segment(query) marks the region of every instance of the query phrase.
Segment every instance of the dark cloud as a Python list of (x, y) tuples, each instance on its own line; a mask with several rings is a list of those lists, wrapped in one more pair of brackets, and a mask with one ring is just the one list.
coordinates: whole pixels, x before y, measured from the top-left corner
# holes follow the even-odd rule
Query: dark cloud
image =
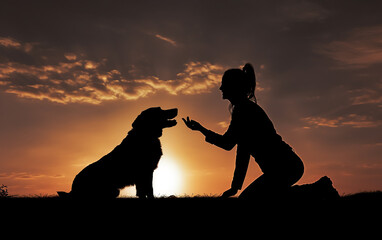
[[(346, 118), (352, 114), (364, 116), (373, 121), (378, 121), (381, 103), (380, 57), (381, 20), (377, 17), (382, 4), (378, 1), (370, 1), (366, 4), (361, 4), (357, 1), (235, 1), (198, 1), (184, 2), (167, 0), (130, 3), (125, 1), (94, 2), (80, 1), (36, 1), (6, 2), (7, 7), (1, 9), (0, 26), (3, 34), (0, 39), (2, 89), (20, 96), (37, 98), (60, 102), (90, 102), (97, 103), (112, 99), (135, 99), (152, 94), (157, 91), (166, 91), (171, 94), (208, 92), (218, 85), (219, 75), (224, 69), (212, 73), (214, 80), (201, 80), (207, 73), (201, 73), (189, 83), (185, 81), (188, 67), (193, 63), (222, 67), (236, 67), (248, 61), (254, 63), (258, 76), (259, 84), (266, 92), (257, 91), (264, 104), (278, 106), (280, 97), (286, 99), (300, 111), (299, 119), (333, 119)], [(284, 107), (272, 108), (281, 119), (288, 115)], [(369, 114), (356, 111), (355, 105), (371, 110)], [(11, 67), (18, 68), (11, 73), (6, 73)]]
[[(309, 125), (315, 127), (328, 127), (333, 128), (342, 127), (363, 128), (372, 128), (381, 126), (382, 122), (381, 120), (373, 120), (369, 118), (371, 117), (355, 114), (349, 114), (349, 115), (342, 117), (338, 117), (334, 119), (331, 119), (319, 117), (309, 117), (302, 119), (305, 120), (308, 124)], [(306, 128), (311, 128), (309, 127), (303, 127)]]
[(319, 48), (317, 48), (317, 52), (327, 56), (338, 62), (338, 67), (353, 69), (356, 68), (366, 68), (372, 65), (378, 64), (382, 64), (382, 25), (378, 25), (376, 26), (369, 26), (360, 28), (356, 28), (350, 31), (344, 39), (332, 41), (324, 45)]

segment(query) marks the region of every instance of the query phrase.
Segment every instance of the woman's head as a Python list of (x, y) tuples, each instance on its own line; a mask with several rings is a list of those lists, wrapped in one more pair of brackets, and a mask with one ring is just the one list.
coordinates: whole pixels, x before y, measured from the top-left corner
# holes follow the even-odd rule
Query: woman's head
[(223, 95), (223, 99), (227, 99), (231, 101), (232, 105), (239, 101), (248, 99), (256, 102), (255, 92), (256, 84), (256, 79), (254, 70), (253, 66), (248, 62), (242, 69), (230, 69), (225, 72), (222, 79), (222, 84), (220, 88)]

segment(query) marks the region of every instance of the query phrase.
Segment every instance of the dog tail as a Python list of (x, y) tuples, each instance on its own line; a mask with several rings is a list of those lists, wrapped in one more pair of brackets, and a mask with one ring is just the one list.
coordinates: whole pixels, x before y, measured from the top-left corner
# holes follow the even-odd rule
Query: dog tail
[(68, 192), (58, 191), (57, 192), (58, 196), (63, 199), (67, 199), (71, 198), (71, 192), (67, 193)]

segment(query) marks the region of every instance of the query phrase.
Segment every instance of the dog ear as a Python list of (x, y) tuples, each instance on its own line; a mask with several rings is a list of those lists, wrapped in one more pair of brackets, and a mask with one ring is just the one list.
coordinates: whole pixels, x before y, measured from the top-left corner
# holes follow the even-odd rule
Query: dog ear
[(155, 117), (161, 110), (161, 108), (159, 107), (151, 107), (153, 108), (149, 108), (141, 112), (132, 124), (132, 127), (135, 128), (140, 128), (142, 127), (147, 128), (148, 123), (150, 118), (154, 116)]

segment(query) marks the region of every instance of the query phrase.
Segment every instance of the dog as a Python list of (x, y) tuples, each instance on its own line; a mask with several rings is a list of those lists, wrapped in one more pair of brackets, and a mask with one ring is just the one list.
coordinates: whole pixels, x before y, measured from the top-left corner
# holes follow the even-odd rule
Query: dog
[(162, 155), (161, 143), (159, 139), (162, 135), (163, 129), (172, 127), (177, 124), (175, 118), (178, 112), (177, 108), (163, 110), (159, 107), (154, 107), (145, 110), (138, 116), (132, 124), (132, 128), (122, 142), (109, 153), (97, 161), (84, 168), (74, 179), (70, 193), (61, 192), (57, 192), (60, 197), (83, 198), (100, 198), (109, 199), (116, 198), (119, 194), (121, 189), (127, 186), (136, 186), (136, 195), (140, 198), (154, 198), (152, 181), (154, 172)]

